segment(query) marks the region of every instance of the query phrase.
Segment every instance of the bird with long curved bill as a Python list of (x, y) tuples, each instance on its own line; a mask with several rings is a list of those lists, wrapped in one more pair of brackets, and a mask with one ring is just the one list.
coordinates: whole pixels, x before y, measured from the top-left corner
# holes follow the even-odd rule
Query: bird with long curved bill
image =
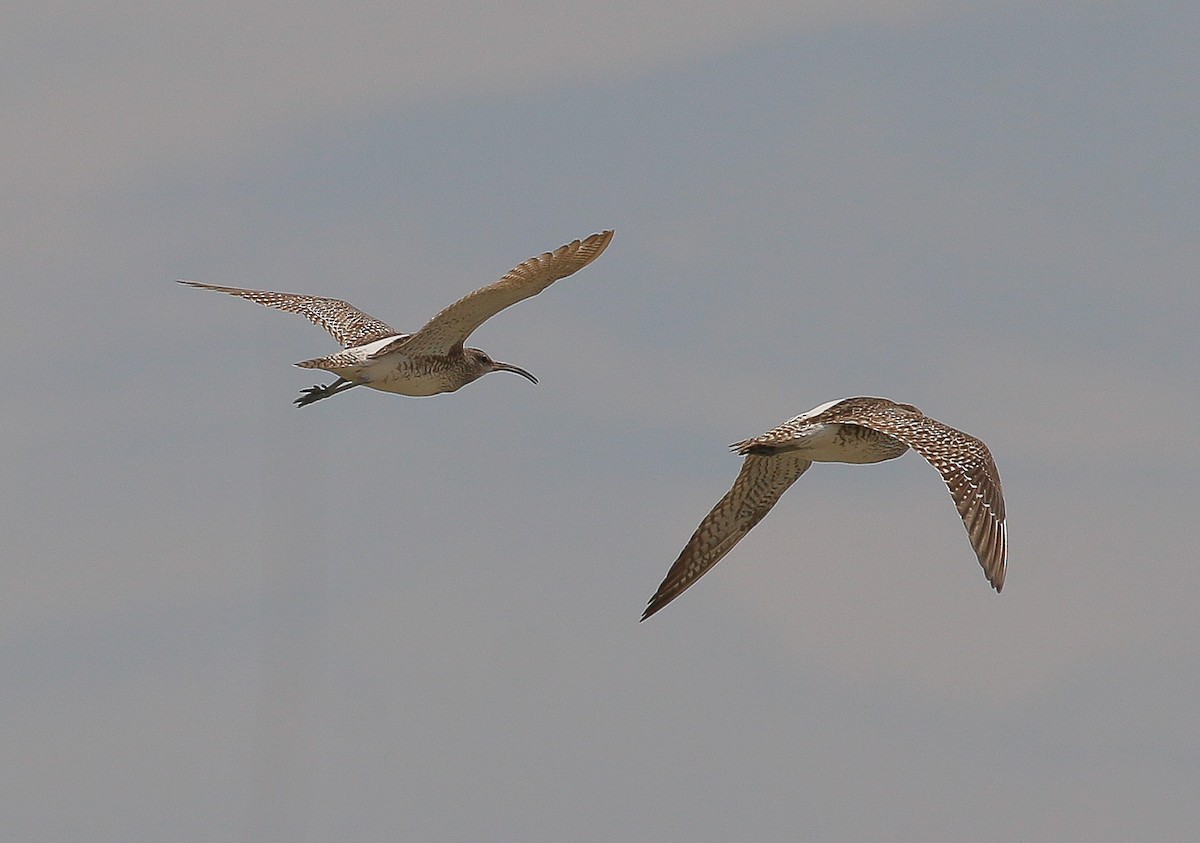
[(982, 441), (924, 415), (917, 407), (881, 398), (857, 397), (826, 403), (796, 417), (759, 436), (733, 444), (731, 448), (746, 458), (733, 486), (702, 521), (644, 610), (643, 621), (679, 596), (727, 554), (770, 511), (785, 491), (815, 462), (869, 464), (897, 458), (912, 448), (940, 471), (968, 533), (969, 540), (988, 581), (998, 593), (1002, 588), (1006, 572), (1007, 538), (1004, 502), (999, 474), (990, 451)]
[(298, 367), (330, 371), (338, 376), (334, 382), (306, 388), (294, 403), (301, 407), (359, 386), (410, 396), (428, 396), (457, 390), (489, 372), (513, 372), (537, 384), (537, 379), (525, 369), (495, 360), (479, 348), (464, 347), (465, 341), (483, 322), (509, 306), (538, 294), (556, 281), (571, 275), (595, 260), (610, 243), (614, 232), (608, 229), (523, 262), (495, 282), (473, 292), (443, 309), (414, 334), (404, 334), (339, 299), (289, 293), (253, 290), (180, 280), (180, 284), (227, 293), (282, 311), (300, 314), (326, 330), (344, 347), (337, 353), (296, 363)]

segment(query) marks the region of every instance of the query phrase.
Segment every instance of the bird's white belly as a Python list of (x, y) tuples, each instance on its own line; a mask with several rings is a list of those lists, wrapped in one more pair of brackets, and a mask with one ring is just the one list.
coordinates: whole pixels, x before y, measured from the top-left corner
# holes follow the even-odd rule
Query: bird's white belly
[(798, 449), (804, 457), (815, 462), (830, 462), (864, 464), (875, 463), (898, 457), (908, 450), (908, 446), (891, 437), (873, 430), (855, 425), (823, 424), (804, 435), (802, 447)]
[(416, 397), (430, 396), (456, 390), (462, 384), (454, 381), (446, 366), (438, 366), (429, 361), (416, 361), (399, 354), (390, 354), (382, 358), (366, 359), (367, 354), (363, 354), (360, 358), (329, 370), (348, 380), (381, 391)]
[(429, 396), (454, 391), (459, 386), (451, 383), (443, 376), (436, 374), (406, 374), (402, 371), (393, 369), (391, 373), (376, 381), (367, 382), (365, 385), (381, 391), (416, 397)]

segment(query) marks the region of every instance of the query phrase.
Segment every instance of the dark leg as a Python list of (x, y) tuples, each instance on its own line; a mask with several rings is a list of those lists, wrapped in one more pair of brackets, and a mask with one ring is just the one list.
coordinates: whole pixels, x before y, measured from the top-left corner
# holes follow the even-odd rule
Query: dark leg
[(325, 385), (318, 385), (302, 390), (302, 394), (293, 402), (299, 407), (305, 406), (319, 400), (330, 397), (338, 393), (359, 385), (358, 383), (352, 382), (339, 377), (335, 382)]

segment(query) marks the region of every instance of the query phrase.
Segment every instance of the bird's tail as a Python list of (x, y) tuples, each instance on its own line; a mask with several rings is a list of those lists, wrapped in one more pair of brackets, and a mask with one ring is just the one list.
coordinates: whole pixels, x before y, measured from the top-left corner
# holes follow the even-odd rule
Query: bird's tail
[(310, 369), (335, 370), (341, 365), (344, 365), (344, 361), (337, 360), (337, 354), (325, 357), (315, 358), (295, 363), (294, 365), (298, 367)]

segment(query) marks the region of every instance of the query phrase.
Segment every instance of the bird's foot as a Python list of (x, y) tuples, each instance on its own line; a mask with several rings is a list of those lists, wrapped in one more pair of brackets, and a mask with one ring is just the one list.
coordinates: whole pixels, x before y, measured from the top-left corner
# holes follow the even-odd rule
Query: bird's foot
[(302, 390), (300, 396), (293, 401), (298, 407), (302, 407), (317, 401), (331, 396), (334, 392), (334, 384), (328, 385), (316, 385)]

